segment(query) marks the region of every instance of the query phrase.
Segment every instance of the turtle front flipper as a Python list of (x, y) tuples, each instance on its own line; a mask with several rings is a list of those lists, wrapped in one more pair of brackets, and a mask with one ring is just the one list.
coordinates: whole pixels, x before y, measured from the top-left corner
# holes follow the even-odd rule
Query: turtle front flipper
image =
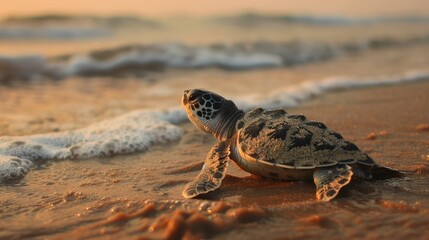
[(222, 141), (213, 146), (207, 156), (203, 167), (201, 171), (195, 179), (191, 183), (187, 184), (182, 194), (186, 198), (192, 198), (197, 196), (203, 194), (213, 191), (220, 187), (221, 183), (225, 176), (226, 170), (228, 163), (230, 151), (228, 142)]
[(342, 187), (343, 187), (349, 183), (353, 174), (350, 166), (343, 164), (339, 164), (331, 167), (326, 167), (316, 168), (313, 174), (314, 182), (316, 185), (316, 196), (318, 200), (329, 201), (335, 197), (336, 197)]

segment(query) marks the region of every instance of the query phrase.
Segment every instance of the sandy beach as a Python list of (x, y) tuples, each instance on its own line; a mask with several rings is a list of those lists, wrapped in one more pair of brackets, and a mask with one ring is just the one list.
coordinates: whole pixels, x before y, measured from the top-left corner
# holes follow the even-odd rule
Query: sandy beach
[[(259, 239), (269, 232), (271, 238), (292, 239), (302, 238), (317, 239), (356, 238), (381, 239), (424, 239), (429, 236), (426, 226), (429, 222), (428, 179), (429, 134), (427, 109), (429, 86), (427, 82), (372, 88), (331, 93), (307, 102), (297, 108), (289, 109), (289, 113), (299, 113), (326, 123), (327, 126), (342, 134), (372, 156), (380, 164), (406, 172), (406, 178), (380, 181), (355, 181), (344, 189), (338, 199), (328, 203), (316, 202), (314, 194), (314, 185), (310, 182), (281, 182), (252, 176), (231, 164), (221, 188), (204, 199), (186, 200), (180, 195), (185, 184), (196, 176), (208, 151), (215, 142), (213, 137), (201, 132), (187, 122), (182, 123), (185, 133), (179, 141), (153, 147), (147, 152), (112, 157), (80, 160), (46, 161), (33, 170), (23, 179), (1, 187), (1, 238), (8, 239), (34, 238), (47, 239), (82, 239), (95, 237), (107, 239), (121, 237), (144, 239), (149, 238), (190, 239), (212, 237), (222, 239), (242, 238)], [(130, 100), (121, 102), (120, 111), (116, 112), (105, 102), (93, 102), (86, 107), (93, 110), (83, 114), (69, 110), (83, 98), (77, 94), (61, 93), (68, 99), (62, 111), (52, 106), (51, 110), (43, 109), (43, 117), (52, 116), (52, 120), (36, 121), (42, 119), (36, 110), (34, 117), (26, 116), (27, 126), (12, 123), (2, 125), (2, 132), (12, 131), (24, 134), (51, 131), (50, 126), (64, 115), (68, 121), (63, 121), (58, 130), (80, 127), (85, 124), (88, 118), (95, 119), (139, 107), (126, 92), (116, 91), (114, 97)], [(19, 102), (9, 98), (15, 112), (23, 111), (35, 102), (22, 96)], [(53, 102), (50, 98), (58, 98), (54, 94), (43, 94), (41, 101)], [(89, 95), (109, 94), (109, 87), (94, 93), (88, 88)], [(21, 89), (14, 94), (26, 91)]]

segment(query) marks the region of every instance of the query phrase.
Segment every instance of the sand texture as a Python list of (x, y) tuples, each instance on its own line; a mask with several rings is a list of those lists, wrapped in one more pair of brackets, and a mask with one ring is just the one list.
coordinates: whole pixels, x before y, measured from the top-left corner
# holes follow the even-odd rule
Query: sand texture
[[(22, 179), (0, 186), (0, 239), (34, 238), (39, 239), (85, 239), (94, 237), (102, 239), (120, 238), (143, 239), (194, 239), (211, 237), (221, 239), (262, 239), (269, 235), (270, 239), (346, 239), (357, 238), (380, 239), (427, 239), (429, 220), (429, 134), (428, 126), (429, 82), (337, 92), (314, 99), (287, 111), (305, 115), (309, 118), (324, 122), (330, 128), (338, 132), (368, 153), (379, 164), (397, 169), (407, 173), (405, 178), (377, 181), (354, 181), (342, 191), (338, 198), (328, 203), (315, 201), (315, 188), (313, 182), (283, 182), (252, 176), (231, 164), (220, 189), (200, 199), (185, 200), (181, 195), (184, 185), (196, 176), (208, 151), (215, 142), (214, 138), (201, 132), (187, 122), (180, 124), (185, 132), (180, 140), (153, 147), (148, 152), (81, 160), (46, 161), (39, 164)], [(37, 96), (15, 86), (1, 87), (1, 91), (8, 91), (1, 110), (0, 131), (3, 135), (20, 135), (72, 129), (85, 126), (95, 120), (118, 115), (151, 104), (147, 102), (140, 102), (138, 92), (129, 94), (135, 86), (133, 81), (123, 83), (116, 88), (109, 83), (103, 85), (101, 81), (94, 81), (82, 92), (77, 83), (60, 94), (53, 86), (43, 89), (36, 103)], [(165, 98), (165, 104), (179, 102), (179, 98), (163, 97), (160, 93), (153, 101)], [(61, 98), (62, 108), (40, 102), (51, 103)], [(75, 107), (86, 101), (86, 107)], [(110, 101), (96, 101), (105, 97)], [(60, 84), (73, 84), (66, 81)], [(141, 83), (150, 86), (151, 82)]]

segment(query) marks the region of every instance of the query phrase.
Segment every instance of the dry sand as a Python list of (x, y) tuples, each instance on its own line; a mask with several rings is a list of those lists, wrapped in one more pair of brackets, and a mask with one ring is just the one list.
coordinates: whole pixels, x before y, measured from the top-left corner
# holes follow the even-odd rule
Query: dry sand
[[(288, 112), (305, 114), (309, 118), (325, 122), (327, 126), (338, 132), (367, 152), (380, 164), (407, 172), (406, 178), (364, 182), (355, 181), (345, 188), (337, 199), (328, 203), (316, 202), (314, 184), (310, 182), (282, 182), (251, 176), (231, 164), (221, 188), (204, 199), (186, 200), (182, 198), (181, 192), (185, 184), (196, 176), (206, 154), (215, 141), (211, 136), (202, 133), (188, 123), (183, 123), (186, 133), (180, 141), (152, 148), (149, 152), (109, 158), (47, 162), (30, 172), (24, 179), (0, 187), (0, 239), (40, 238), (47, 239), (83, 239), (91, 237), (103, 238), (178, 239), (182, 237), (190, 239), (213, 237), (221, 239), (301, 239), (346, 239), (357, 238), (380, 239), (427, 239), (429, 235), (429, 146), (429, 130), (425, 127), (429, 122), (429, 82), (332, 93), (310, 101)], [(80, 90), (67, 88), (61, 93), (43, 88), (39, 99), (14, 86), (10, 87), (0, 113), (8, 119), (0, 121), (0, 133), (18, 135), (79, 127), (103, 118), (117, 115), (148, 104), (139, 102), (139, 94), (129, 95), (127, 90), (134, 88), (132, 83), (106, 87), (101, 91), (91, 83), (85, 90), (90, 94), (77, 94)], [(62, 98), (61, 106), (39, 104), (45, 102), (51, 102)], [(75, 107), (84, 103), (87, 95), (89, 103), (84, 109)], [(104, 96), (108, 96), (110, 100), (98, 102)], [(3, 86), (2, 93), (8, 88)]]

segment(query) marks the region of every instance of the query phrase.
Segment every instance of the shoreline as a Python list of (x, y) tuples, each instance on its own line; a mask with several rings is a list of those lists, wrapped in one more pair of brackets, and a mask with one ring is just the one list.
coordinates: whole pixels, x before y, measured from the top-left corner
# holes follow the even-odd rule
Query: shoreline
[[(407, 178), (382, 181), (356, 182), (347, 187), (338, 199), (327, 204), (315, 201), (313, 184), (305, 182), (282, 182), (253, 177), (231, 164), (221, 188), (204, 200), (185, 200), (180, 196), (184, 185), (198, 174), (198, 163), (204, 158), (215, 141), (212, 136), (202, 133), (189, 123), (181, 123), (185, 133), (179, 141), (153, 147), (147, 152), (112, 157), (74, 160), (50, 161), (31, 171), (22, 180), (0, 187), (2, 208), (0, 218), (9, 220), (0, 229), (0, 236), (68, 237), (72, 238), (89, 237), (106, 238), (102, 232), (121, 237), (127, 236), (155, 238), (175, 233), (165, 225), (161, 225), (160, 218), (174, 219), (178, 212), (185, 211), (184, 221), (198, 213), (201, 218), (197, 223), (206, 222), (202, 226), (221, 227), (213, 222), (217, 215), (228, 226), (219, 231), (207, 231), (216, 238), (263, 237), (263, 229), (270, 229), (271, 237), (312, 238), (323, 236), (324, 240), (339, 236), (347, 238), (370, 236), (385, 239), (421, 238), (429, 234), (425, 226), (429, 225), (429, 191), (427, 184), (429, 177), (429, 162), (425, 156), (429, 155), (429, 131), (417, 128), (418, 124), (429, 124), (429, 117), (426, 113), (429, 100), (429, 82), (416, 83), (332, 92), (306, 102), (287, 112), (303, 114), (312, 119), (323, 122), (368, 153), (380, 164), (407, 172)], [(228, 209), (215, 214), (200, 209), (203, 204), (231, 204)], [(134, 218), (129, 216), (148, 206), (147, 198), (158, 207), (150, 214)], [(184, 231), (192, 236), (202, 236), (189, 225), (184, 224)], [(243, 222), (237, 220), (237, 210), (245, 215)], [(142, 226), (159, 226), (152, 232)], [(111, 220), (123, 213), (121, 220)], [(245, 219), (253, 219), (246, 223)]]

